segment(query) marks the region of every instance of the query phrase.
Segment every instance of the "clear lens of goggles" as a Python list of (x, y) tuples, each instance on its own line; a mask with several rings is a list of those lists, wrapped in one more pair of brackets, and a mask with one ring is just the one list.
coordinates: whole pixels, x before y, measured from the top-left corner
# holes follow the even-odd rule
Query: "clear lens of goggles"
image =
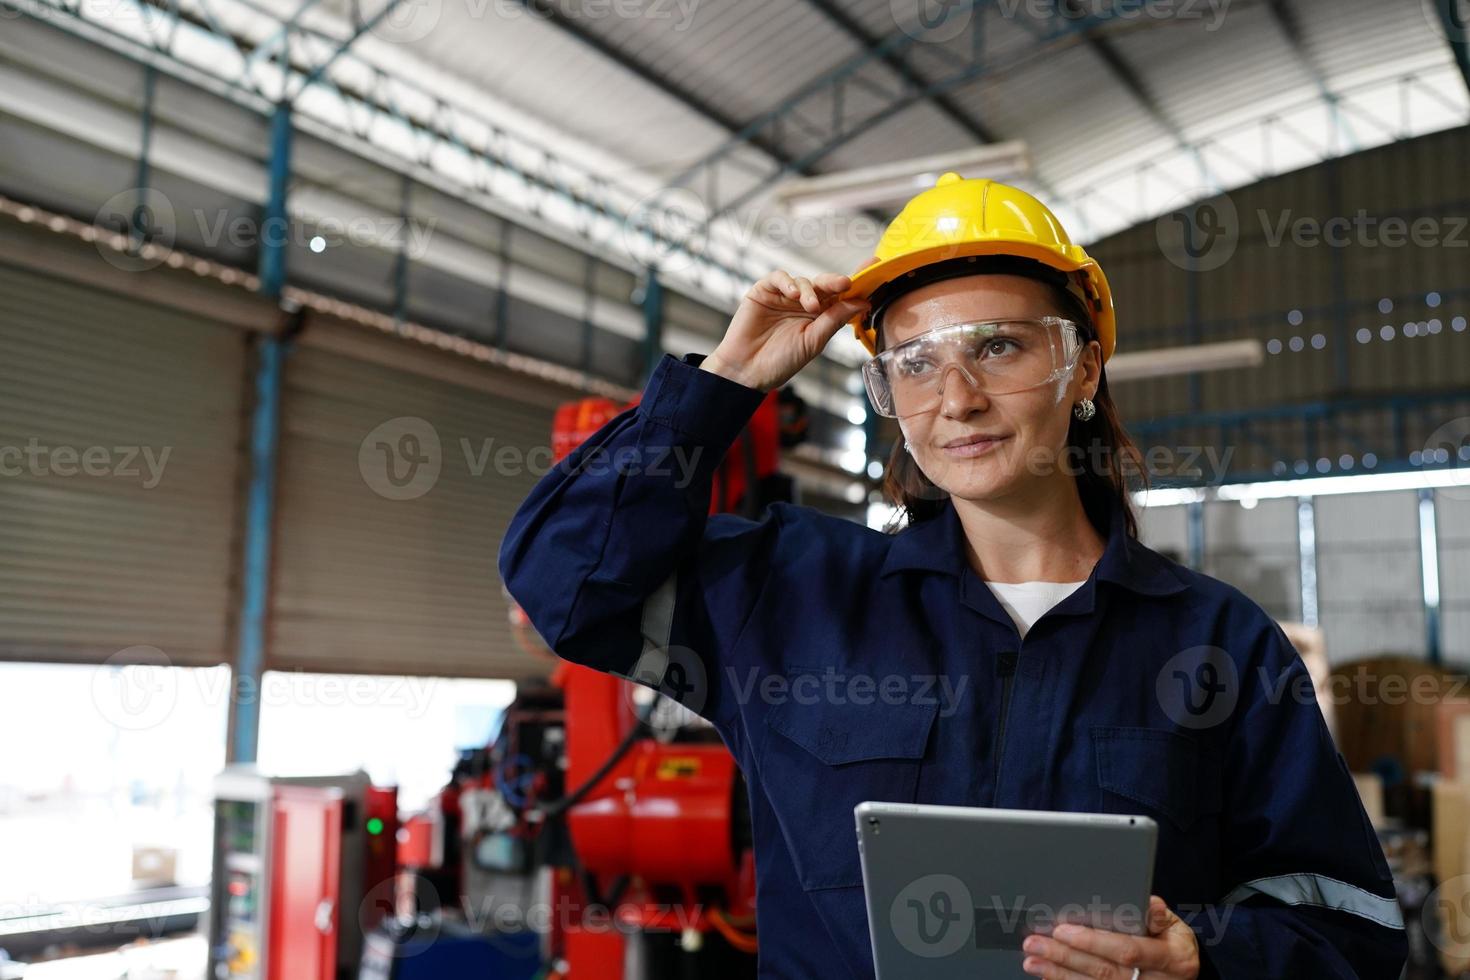
[(1074, 366), (1082, 344), (1076, 324), (1058, 317), (1041, 318), (959, 323), (930, 330), (879, 354), (864, 364), (863, 373), (870, 400), (878, 414), (892, 418), (908, 417), (938, 408), (951, 367), (974, 388), (992, 396), (1031, 389), (1061, 377)]

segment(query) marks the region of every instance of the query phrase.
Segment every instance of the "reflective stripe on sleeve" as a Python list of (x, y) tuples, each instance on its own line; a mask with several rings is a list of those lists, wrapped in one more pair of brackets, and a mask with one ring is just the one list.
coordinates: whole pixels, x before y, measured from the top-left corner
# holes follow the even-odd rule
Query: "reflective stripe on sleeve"
[(1221, 904), (1235, 904), (1254, 894), (1267, 896), (1288, 905), (1305, 905), (1336, 910), (1359, 916), (1389, 928), (1404, 929), (1401, 909), (1395, 899), (1381, 897), (1361, 888), (1329, 877), (1312, 874), (1291, 874), (1260, 879), (1242, 884), (1234, 889), (1223, 899)]
[(662, 684), (669, 662), (668, 645), (671, 637), (677, 590), (677, 571), (674, 571), (643, 604), (640, 631), (643, 643), (643, 651), (627, 678), (633, 681), (656, 689)]

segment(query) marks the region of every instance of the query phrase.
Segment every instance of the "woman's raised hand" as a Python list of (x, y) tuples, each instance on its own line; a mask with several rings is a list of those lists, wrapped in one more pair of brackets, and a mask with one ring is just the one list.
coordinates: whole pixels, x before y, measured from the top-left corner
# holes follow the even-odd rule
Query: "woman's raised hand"
[(851, 285), (849, 276), (829, 272), (812, 277), (794, 277), (783, 270), (774, 270), (748, 289), (722, 340), (701, 364), (701, 368), (756, 389), (769, 391), (781, 386), (817, 356), (839, 329), (869, 307), (866, 299), (839, 299)]

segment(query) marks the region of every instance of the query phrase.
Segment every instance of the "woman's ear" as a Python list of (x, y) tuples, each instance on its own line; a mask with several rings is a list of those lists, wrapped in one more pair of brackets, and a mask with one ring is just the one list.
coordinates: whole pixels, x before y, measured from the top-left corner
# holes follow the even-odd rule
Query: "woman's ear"
[(1076, 375), (1079, 385), (1078, 398), (1094, 399), (1101, 384), (1102, 361), (1102, 349), (1099, 340), (1090, 340), (1079, 354), (1078, 363), (1079, 370)]

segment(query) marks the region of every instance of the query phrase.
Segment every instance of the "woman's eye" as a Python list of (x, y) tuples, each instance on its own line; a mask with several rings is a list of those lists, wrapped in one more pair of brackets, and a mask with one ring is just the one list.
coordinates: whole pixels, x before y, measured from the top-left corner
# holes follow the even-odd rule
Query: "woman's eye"
[(1018, 349), (1020, 345), (1010, 338), (995, 338), (986, 342), (983, 346), (983, 353), (986, 358), (1002, 357)]
[(927, 359), (916, 357), (901, 359), (897, 366), (899, 374), (910, 377), (921, 375), (929, 369), (930, 363)]

